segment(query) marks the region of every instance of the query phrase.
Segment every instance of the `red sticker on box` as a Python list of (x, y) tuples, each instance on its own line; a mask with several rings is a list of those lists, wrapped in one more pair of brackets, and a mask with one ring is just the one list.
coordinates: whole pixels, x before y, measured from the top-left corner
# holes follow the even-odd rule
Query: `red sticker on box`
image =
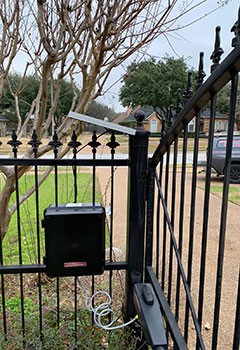
[(65, 264), (64, 262), (64, 266), (65, 268), (78, 267), (85, 267), (87, 266), (87, 262), (66, 262)]

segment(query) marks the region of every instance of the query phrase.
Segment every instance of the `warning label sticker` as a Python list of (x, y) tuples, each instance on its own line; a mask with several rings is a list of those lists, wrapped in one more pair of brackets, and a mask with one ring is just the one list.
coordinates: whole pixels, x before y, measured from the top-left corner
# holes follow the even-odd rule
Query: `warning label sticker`
[(79, 267), (85, 267), (87, 266), (87, 262), (65, 262), (64, 264), (64, 268)]

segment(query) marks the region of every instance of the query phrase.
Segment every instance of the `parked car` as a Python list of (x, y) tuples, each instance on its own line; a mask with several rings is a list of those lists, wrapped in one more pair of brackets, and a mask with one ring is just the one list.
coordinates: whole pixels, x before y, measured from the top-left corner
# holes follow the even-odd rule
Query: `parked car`
[[(212, 167), (216, 172), (218, 176), (224, 174), (225, 160), (227, 141), (227, 135), (220, 134), (214, 136), (213, 144), (212, 163)], [(240, 183), (240, 135), (234, 135), (233, 138), (232, 157), (231, 161), (230, 176), (230, 182), (232, 183), (236, 183), (236, 184)], [(203, 161), (202, 164), (198, 164), (203, 166), (204, 165)], [(206, 166), (206, 161), (205, 164)]]

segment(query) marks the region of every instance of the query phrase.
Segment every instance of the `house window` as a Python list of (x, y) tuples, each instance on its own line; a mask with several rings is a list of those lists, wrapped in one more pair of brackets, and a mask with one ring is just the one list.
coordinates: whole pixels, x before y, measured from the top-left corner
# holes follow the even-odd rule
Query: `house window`
[(224, 123), (224, 131), (227, 131), (228, 127), (228, 122), (226, 120)]
[(152, 133), (156, 133), (157, 131), (157, 121), (154, 119), (151, 120), (150, 128), (150, 132)]
[(218, 121), (217, 126), (217, 131), (222, 131), (223, 130), (222, 121)]
[(191, 133), (195, 131), (195, 121), (193, 120), (191, 120), (188, 125), (188, 132), (190, 132)]

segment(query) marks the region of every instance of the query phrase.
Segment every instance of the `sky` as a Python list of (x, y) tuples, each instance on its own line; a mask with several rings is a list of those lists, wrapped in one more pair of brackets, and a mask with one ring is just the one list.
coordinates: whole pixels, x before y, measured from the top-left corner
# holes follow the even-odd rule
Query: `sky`
[[(183, 17), (179, 24), (180, 26), (189, 23), (198, 18), (201, 19), (190, 26), (173, 33), (168, 38), (170, 45), (163, 35), (161, 36), (150, 45), (146, 50), (147, 54), (146, 59), (152, 56), (158, 60), (163, 58), (167, 54), (176, 58), (183, 57), (190, 68), (197, 70), (198, 66), (199, 54), (202, 50), (204, 53), (204, 70), (208, 77), (211, 64), (210, 57), (214, 48), (215, 34), (215, 29), (217, 25), (221, 26), (221, 46), (224, 51), (223, 60), (231, 50), (231, 43), (234, 36), (230, 31), (238, 16), (238, 9), (240, 4), (240, 0), (205, 0), (206, 2), (188, 15)], [(120, 67), (114, 69), (111, 74), (105, 87), (106, 92), (96, 100), (106, 105), (118, 112), (127, 111), (121, 104), (118, 97), (121, 84), (121, 77), (125, 74), (127, 66), (137, 57), (133, 56)], [(26, 60), (23, 56), (20, 60), (16, 61), (15, 71), (20, 71), (22, 66), (21, 62)], [(222, 6), (216, 11), (212, 11), (216, 9), (218, 1), (223, 2), (227, 2), (226, 6)], [(184, 0), (188, 2), (198, 3), (198, 0)], [(179, 6), (183, 0), (179, 1)], [(119, 83), (115, 84), (116, 80)]]
[[(217, 0), (206, 1), (206, 4), (196, 13), (184, 18), (180, 24), (184, 24), (193, 19), (193, 16), (203, 17), (202, 19), (193, 24), (189, 27), (180, 30), (169, 38), (171, 45), (174, 49), (171, 48), (166, 39), (162, 36), (155, 40), (148, 49), (147, 52), (149, 56), (153, 56), (157, 59), (161, 59), (167, 54), (176, 58), (181, 57), (185, 58), (189, 68), (198, 69), (199, 52), (204, 51), (204, 70), (208, 77), (211, 64), (210, 57), (214, 48), (215, 34), (215, 29), (218, 24), (221, 28), (221, 46), (224, 51), (222, 58), (223, 59), (229, 54), (232, 48), (231, 45), (232, 39), (234, 35), (231, 31), (232, 26), (236, 21), (238, 16), (239, 0), (229, 0), (228, 4), (218, 9), (217, 11), (210, 13), (216, 6)], [(120, 82), (113, 87), (108, 92), (98, 99), (98, 101), (111, 107), (117, 112), (121, 112), (127, 110), (119, 103), (118, 95), (121, 84)], [(109, 86), (120, 77), (124, 74), (127, 65), (131, 62), (129, 61), (122, 66), (114, 70), (109, 81)]]

